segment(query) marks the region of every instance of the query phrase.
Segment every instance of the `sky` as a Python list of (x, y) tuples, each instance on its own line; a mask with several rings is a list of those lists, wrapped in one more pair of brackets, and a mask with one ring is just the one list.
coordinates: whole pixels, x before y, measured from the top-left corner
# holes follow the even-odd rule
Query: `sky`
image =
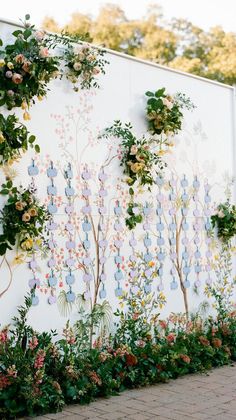
[(128, 18), (133, 19), (143, 17), (146, 9), (149, 4), (158, 4), (162, 6), (164, 17), (168, 20), (174, 17), (187, 19), (206, 30), (213, 26), (220, 25), (227, 31), (231, 31), (236, 32), (236, 0), (106, 0), (39, 0), (22, 0), (24, 1), (14, 0), (8, 1), (0, 0), (2, 4), (0, 8), (0, 18), (8, 19), (17, 21), (27, 13), (31, 14), (31, 22), (39, 26), (45, 16), (53, 17), (56, 21), (62, 25), (70, 20), (70, 14), (77, 11), (94, 15), (98, 13), (100, 7), (107, 3), (119, 4), (125, 12)]

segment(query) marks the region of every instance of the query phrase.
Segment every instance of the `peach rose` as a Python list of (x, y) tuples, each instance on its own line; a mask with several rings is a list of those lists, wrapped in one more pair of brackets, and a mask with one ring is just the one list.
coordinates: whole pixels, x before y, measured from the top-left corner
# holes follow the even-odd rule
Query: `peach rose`
[(92, 72), (94, 76), (95, 75), (96, 75), (100, 73), (100, 69), (96, 67), (95, 67)]
[(139, 162), (132, 164), (131, 167), (131, 171), (135, 173), (137, 173), (141, 171), (146, 166), (142, 163), (137, 163)]
[(38, 216), (37, 215), (38, 213), (36, 209), (34, 208), (32, 208), (28, 210), (29, 215), (32, 217)]
[(22, 54), (18, 54), (15, 58), (16, 63), (23, 64), (25, 61), (26, 60), (24, 55)]
[(136, 154), (138, 151), (138, 147), (136, 145), (132, 145), (130, 149), (130, 155), (136, 155)]
[(21, 211), (24, 209), (24, 206), (22, 202), (19, 201), (15, 203), (15, 206), (16, 210)]
[(19, 73), (14, 73), (12, 77), (12, 79), (13, 83), (17, 84), (21, 84), (23, 80), (23, 79), (22, 75), (18, 74)]
[(82, 66), (81, 63), (77, 62), (75, 62), (73, 66), (73, 67), (75, 71), (79, 71), (80, 70)]
[(31, 63), (30, 61), (25, 61), (22, 67), (23, 70), (27, 73), (29, 73), (30, 69)]
[(49, 57), (49, 51), (47, 47), (41, 47), (39, 51), (39, 55), (41, 58), (45, 58)]
[(29, 213), (25, 212), (22, 216), (22, 221), (27, 222), (29, 222), (31, 217)]

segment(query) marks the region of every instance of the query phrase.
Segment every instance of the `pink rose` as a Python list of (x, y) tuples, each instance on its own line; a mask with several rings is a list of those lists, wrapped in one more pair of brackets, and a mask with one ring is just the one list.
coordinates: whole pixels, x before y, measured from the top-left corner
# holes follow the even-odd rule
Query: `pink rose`
[(175, 341), (175, 337), (176, 337), (174, 333), (169, 333), (166, 337), (167, 341), (170, 343)]
[(22, 75), (18, 74), (19, 73), (14, 73), (12, 77), (12, 79), (13, 83), (17, 84), (21, 84), (23, 80), (23, 79)]
[(39, 51), (39, 55), (41, 58), (45, 58), (49, 57), (49, 51), (47, 47), (43, 47), (42, 48), (41, 47)]
[(6, 327), (5, 330), (4, 328), (1, 332), (0, 330), (0, 342), (5, 343), (8, 339), (8, 331)]
[(93, 74), (96, 75), (100, 73), (100, 69), (96, 67), (93, 69)]
[(35, 33), (35, 39), (38, 41), (42, 41), (45, 35), (44, 31), (38, 31), (36, 32)]

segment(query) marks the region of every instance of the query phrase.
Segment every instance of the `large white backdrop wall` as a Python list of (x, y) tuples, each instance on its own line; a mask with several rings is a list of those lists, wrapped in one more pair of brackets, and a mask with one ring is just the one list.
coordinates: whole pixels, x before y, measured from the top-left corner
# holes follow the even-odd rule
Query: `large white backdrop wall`
[[(108, 51), (107, 58), (110, 63), (106, 68), (106, 75), (99, 78), (101, 89), (75, 93), (67, 81), (56, 81), (51, 84), (47, 99), (37, 103), (30, 111), (31, 121), (27, 123), (31, 133), (36, 135), (41, 151), (40, 156), (34, 156), (29, 152), (17, 163), (8, 170), (16, 174), (15, 182), (27, 186), (34, 179), (40, 199), (48, 205), (55, 204), (58, 210), (53, 216), (53, 225), (49, 227), (51, 247), (44, 261), (38, 256), (16, 265), (16, 251), (9, 252), (0, 267), (0, 324), (8, 323), (26, 294), (36, 284), (34, 304), (30, 311), (30, 320), (37, 329), (48, 329), (62, 327), (66, 319), (59, 313), (57, 300), (62, 291), (66, 292), (68, 300), (73, 299), (73, 293), (83, 293), (86, 300), (94, 299), (94, 284), (99, 281), (98, 300), (107, 299), (115, 309), (119, 301), (119, 295), (132, 287), (132, 280), (135, 276), (135, 268), (130, 266), (130, 255), (140, 252), (143, 256), (147, 280), (144, 286), (149, 292), (148, 273), (149, 262), (153, 261), (159, 268), (159, 275), (152, 284), (152, 290), (162, 291), (168, 299), (161, 316), (171, 312), (184, 310), (184, 302), (178, 276), (173, 267), (177, 257), (181, 260), (181, 268), (190, 310), (195, 310), (204, 298), (204, 283), (214, 276), (212, 269), (213, 252), (204, 232), (208, 226), (210, 211), (218, 201), (224, 200), (224, 175), (233, 176), (235, 171), (234, 118), (234, 92), (233, 88), (114, 53)], [(144, 221), (133, 233), (125, 228), (125, 210), (127, 199), (127, 188), (122, 179), (122, 170), (116, 157), (119, 142), (115, 140), (98, 139), (98, 133), (117, 119), (132, 123), (135, 132), (140, 136), (148, 131), (145, 119), (145, 91), (155, 90), (165, 86), (169, 93), (180, 91), (189, 95), (197, 108), (192, 112), (186, 112), (183, 131), (175, 139), (175, 145), (171, 153), (167, 156), (168, 168), (165, 172), (165, 185), (156, 185), (151, 193), (141, 197), (145, 208)], [(175, 205), (184, 194), (188, 195), (189, 209), (180, 241), (179, 256), (170, 240), (174, 232), (170, 226), (176, 214), (177, 224), (182, 214), (180, 205)], [(7, 40), (14, 29), (12, 25), (2, 22), (0, 26), (1, 38)], [(32, 166), (32, 158), (40, 173), (32, 177), (28, 172), (28, 167)], [(76, 307), (72, 306), (70, 317), (76, 320)], [(75, 281), (71, 286), (67, 276), (74, 273)], [(72, 168), (73, 177), (69, 180), (65, 175)], [(51, 194), (51, 185), (57, 187), (56, 195)], [(66, 187), (72, 187), (74, 195), (70, 196)], [(5, 174), (1, 171), (0, 175), (3, 182)], [(164, 245), (159, 239), (161, 235), (165, 241)], [(156, 214), (158, 208), (164, 211)], [(23, 117), (18, 109), (18, 116)]]

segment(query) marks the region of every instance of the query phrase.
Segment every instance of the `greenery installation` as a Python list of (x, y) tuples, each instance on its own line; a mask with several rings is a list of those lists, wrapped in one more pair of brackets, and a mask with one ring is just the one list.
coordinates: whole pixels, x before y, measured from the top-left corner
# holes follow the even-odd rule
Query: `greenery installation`
[(36, 136), (30, 135), (25, 125), (19, 122), (19, 120), (14, 114), (4, 117), (4, 115), (0, 114), (0, 155), (1, 159), (0, 164), (11, 164), (15, 160), (19, 159), (23, 153), (27, 151), (29, 147), (34, 148), (35, 152), (40, 152), (40, 148), (39, 145), (35, 144)]
[[(166, 134), (166, 140), (167, 145), (170, 145), (170, 141), (168, 140), (168, 136), (172, 136), (178, 133), (182, 129), (183, 115), (182, 109), (186, 108), (188, 110), (195, 108), (189, 97), (182, 93), (177, 93), (173, 96), (166, 93), (166, 89), (162, 88), (154, 92), (146, 91), (146, 96), (148, 97), (146, 110), (147, 114), (148, 126), (149, 130), (152, 135), (157, 134), (157, 135)], [(162, 144), (162, 139), (160, 139), (160, 144)]]
[(236, 34), (232, 32), (226, 32), (219, 26), (211, 28), (208, 32), (184, 19), (173, 19), (169, 21), (162, 14), (161, 8), (156, 5), (148, 6), (146, 15), (140, 19), (129, 20), (120, 6), (108, 4), (101, 8), (98, 15), (94, 17), (76, 12), (70, 18), (64, 28), (60, 28), (54, 18), (46, 17), (43, 23), (44, 28), (50, 31), (59, 32), (63, 29), (72, 34), (88, 33), (88, 40), (96, 45), (103, 45), (108, 48), (148, 60), (180, 70), (221, 82), (234, 85), (236, 81)]
[[(216, 290), (215, 296), (216, 318), (200, 316), (198, 312), (189, 319), (184, 315), (171, 314), (166, 321), (160, 319), (158, 314), (153, 315), (150, 304), (143, 305), (143, 299), (134, 297), (126, 298), (126, 310), (118, 310), (115, 314), (119, 320), (116, 332), (113, 336), (98, 328), (104, 313), (95, 311), (85, 318), (82, 313), (80, 319), (73, 327), (67, 324), (60, 339), (55, 340), (56, 332), (36, 332), (27, 323), (27, 314), (31, 304), (31, 298), (27, 297), (23, 306), (18, 309), (19, 316), (13, 319), (13, 324), (3, 328), (0, 333), (0, 418), (4, 420), (18, 416), (43, 414), (49, 412), (61, 410), (64, 404), (79, 403), (88, 403), (96, 397), (114, 395), (126, 389), (162, 382), (188, 373), (201, 372), (216, 366), (224, 365), (236, 359), (236, 312), (222, 299), (222, 295)], [(91, 346), (89, 337), (92, 324), (95, 334)], [(158, 300), (156, 306), (162, 302)]]
[(123, 125), (118, 119), (112, 126), (105, 129), (103, 134), (100, 137), (110, 138), (112, 136), (121, 139), (121, 148), (120, 152), (121, 156), (120, 164), (123, 168), (123, 173), (126, 177), (126, 183), (130, 186), (129, 189), (130, 200), (127, 209), (128, 216), (126, 219), (126, 224), (129, 229), (133, 229), (137, 224), (142, 222), (143, 218), (142, 213), (142, 209), (138, 203), (134, 202), (134, 194), (135, 192), (134, 187), (137, 182), (141, 186), (147, 186), (149, 191), (151, 190), (151, 186), (155, 183), (155, 176), (157, 173), (157, 167), (160, 172), (165, 166), (161, 158), (158, 153), (159, 149), (155, 141), (144, 136), (141, 138), (136, 138), (132, 131), (133, 126), (129, 123)]
[(14, 186), (11, 180), (8, 180), (2, 187), (0, 194), (4, 195), (8, 195), (7, 201), (0, 213), (0, 220), (2, 227), (2, 233), (0, 236), (0, 255), (4, 255), (8, 249), (12, 249), (15, 244), (23, 250), (29, 253), (36, 250), (42, 250), (46, 244), (46, 241), (44, 237), (45, 232), (44, 228), (46, 223), (49, 219), (50, 215), (44, 206), (40, 205), (34, 194), (33, 190), (29, 188), (28, 189), (18, 188)]
[(211, 216), (212, 225), (216, 228), (217, 232), (217, 236), (227, 245), (227, 244), (236, 234), (236, 206), (230, 204), (229, 200), (228, 200), (224, 203), (222, 203), (218, 205), (217, 210), (215, 214)]

